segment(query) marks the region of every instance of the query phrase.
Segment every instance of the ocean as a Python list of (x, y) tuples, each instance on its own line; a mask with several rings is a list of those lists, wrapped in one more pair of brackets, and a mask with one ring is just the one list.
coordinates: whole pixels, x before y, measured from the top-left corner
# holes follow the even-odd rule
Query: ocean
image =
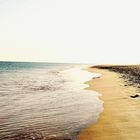
[(85, 89), (89, 86), (85, 82), (91, 79), (100, 75), (88, 72), (89, 71), (84, 70), (84, 65), (49, 63), (22, 62), (0, 62), (0, 140), (75, 140), (79, 132), (90, 125), (96, 123), (99, 116), (103, 109), (103, 104), (99, 97), (101, 95), (96, 92)]

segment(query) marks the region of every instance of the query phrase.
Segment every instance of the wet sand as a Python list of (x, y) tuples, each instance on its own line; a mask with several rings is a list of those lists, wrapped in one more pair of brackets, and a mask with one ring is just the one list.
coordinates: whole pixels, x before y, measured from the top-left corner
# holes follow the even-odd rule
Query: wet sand
[(94, 79), (88, 82), (89, 86), (91, 86), (87, 89), (96, 91), (102, 94), (101, 98), (104, 102), (104, 110), (97, 122), (97, 123), (82, 131), (78, 137), (78, 140), (139, 140), (140, 138), (140, 97), (134, 98), (129, 97), (140, 93), (138, 88), (137, 88), (133, 86), (126, 85), (125, 78), (121, 78), (123, 77), (118, 72), (110, 71), (106, 69), (89, 68), (88, 70), (92, 72), (99, 73), (103, 74), (100, 78)]

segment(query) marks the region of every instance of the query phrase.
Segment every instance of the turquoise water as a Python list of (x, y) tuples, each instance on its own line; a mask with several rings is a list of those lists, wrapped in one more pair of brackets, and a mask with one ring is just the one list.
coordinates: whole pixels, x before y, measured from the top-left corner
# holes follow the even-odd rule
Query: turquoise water
[(64, 66), (68, 66), (73, 65), (74, 67), (74, 64), (70, 64), (56, 63), (47, 63), (33, 62), (8, 62), (0, 61), (0, 72), (4, 71), (4, 72), (8, 71), (12, 71), (25, 70), (37, 69), (41, 69), (45, 68), (48, 69), (54, 67)]
[(93, 77), (99, 76), (80, 69), (84, 66), (80, 65), (68, 64), (47, 63), (7, 62), (0, 62), (0, 140), (29, 140), (33, 139), (38, 140), (52, 140), (76, 139), (77, 134), (84, 128), (91, 124), (96, 122), (99, 115), (102, 110), (102, 102), (98, 99), (99, 94), (95, 92), (84, 90), (89, 85), (85, 85), (84, 82), (89, 80)]

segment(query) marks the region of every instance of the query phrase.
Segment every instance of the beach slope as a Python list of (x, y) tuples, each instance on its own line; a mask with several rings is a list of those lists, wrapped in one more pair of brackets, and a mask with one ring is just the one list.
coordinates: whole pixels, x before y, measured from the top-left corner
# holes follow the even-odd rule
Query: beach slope
[(89, 68), (88, 70), (95, 73), (99, 73), (103, 75), (100, 78), (94, 79), (88, 82), (89, 86), (88, 90), (93, 90), (98, 92), (102, 94), (101, 98), (104, 102), (104, 110), (96, 124), (89, 127), (82, 131), (78, 137), (78, 140), (139, 140), (140, 138), (140, 108), (140, 99), (139, 97), (135, 98), (130, 97), (133, 96), (137, 94), (139, 94), (139, 89), (133, 86), (126, 85), (125, 80), (120, 73), (112, 71), (110, 71), (106, 69), (93, 68)]

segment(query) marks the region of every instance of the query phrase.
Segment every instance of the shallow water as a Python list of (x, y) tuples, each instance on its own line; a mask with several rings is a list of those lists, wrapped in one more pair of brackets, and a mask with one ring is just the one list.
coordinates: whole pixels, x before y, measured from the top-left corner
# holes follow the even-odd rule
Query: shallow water
[(32, 64), (35, 66), (30, 65), (22, 66), (26, 64), (19, 64), (9, 64), (4, 66), (0, 64), (0, 128), (0, 139), (3, 140), (26, 140), (35, 139), (39, 140), (60, 139), (75, 139), (80, 130), (86, 127), (90, 124), (96, 122), (99, 115), (102, 110), (102, 102), (98, 99), (99, 94), (95, 92), (83, 89), (89, 86), (83, 83), (89, 80), (93, 77), (99, 76), (100, 75), (93, 74), (81, 69), (81, 66), (69, 65), (61, 65), (55, 64), (51, 65), (43, 64), (44, 65)]

